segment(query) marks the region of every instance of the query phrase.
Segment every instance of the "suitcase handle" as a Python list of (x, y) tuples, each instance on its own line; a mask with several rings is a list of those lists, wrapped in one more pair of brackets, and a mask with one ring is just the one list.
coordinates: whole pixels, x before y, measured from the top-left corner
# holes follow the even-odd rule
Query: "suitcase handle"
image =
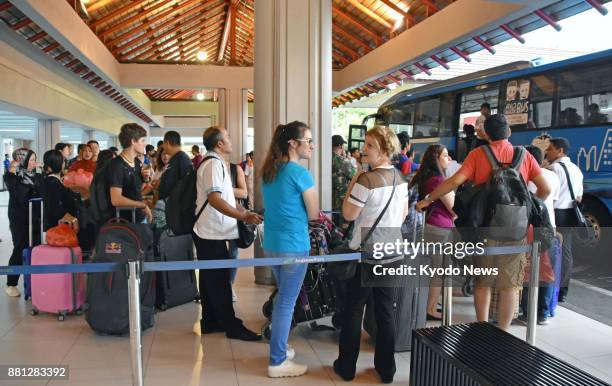
[(32, 248), (34, 243), (33, 230), (33, 203), (38, 202), (40, 203), (40, 230), (41, 244), (44, 239), (43, 234), (44, 236), (43, 223), (43, 209), (44, 205), (42, 197), (35, 197), (37, 198), (32, 198), (28, 200), (28, 212), (29, 218), (28, 227), (29, 247)]
[(132, 222), (135, 223), (136, 223), (136, 209), (138, 208), (130, 207), (116, 207), (116, 217), (118, 218), (120, 217), (120, 213), (121, 211), (130, 210), (132, 213)]

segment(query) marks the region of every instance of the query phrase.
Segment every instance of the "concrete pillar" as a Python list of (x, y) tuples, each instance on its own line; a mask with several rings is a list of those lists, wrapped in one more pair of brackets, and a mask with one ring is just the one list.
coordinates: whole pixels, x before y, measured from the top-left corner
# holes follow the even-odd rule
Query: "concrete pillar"
[(83, 133), (83, 143), (86, 143), (91, 140), (95, 140), (95, 130), (84, 130)]
[(61, 139), (60, 134), (60, 120), (39, 119), (36, 131), (35, 151), (37, 154), (38, 161), (41, 162), (44, 154), (47, 150), (53, 149), (56, 143), (60, 142)]
[[(313, 175), (319, 195), (322, 209), (331, 209), (331, 108), (332, 62), (331, 46), (332, 12), (331, 0), (270, 0), (255, 2), (255, 25), (257, 37), (255, 41), (255, 167), (262, 165), (272, 138), (274, 128), (279, 124), (297, 120), (304, 122), (311, 128), (316, 147), (313, 156), (307, 166)], [(261, 184), (260, 178), (255, 180), (255, 209), (262, 209)], [(262, 270), (256, 270), (256, 282), (264, 282), (266, 279)], [(261, 255), (261, 251), (256, 251), (256, 256)]]
[(248, 124), (248, 107), (247, 90), (238, 88), (227, 88), (225, 89), (219, 89), (219, 96), (218, 100), (219, 106), (219, 110), (218, 125), (226, 128), (230, 134), (233, 150), (231, 158), (231, 162), (238, 163), (242, 160), (242, 156), (244, 145), (244, 137)]

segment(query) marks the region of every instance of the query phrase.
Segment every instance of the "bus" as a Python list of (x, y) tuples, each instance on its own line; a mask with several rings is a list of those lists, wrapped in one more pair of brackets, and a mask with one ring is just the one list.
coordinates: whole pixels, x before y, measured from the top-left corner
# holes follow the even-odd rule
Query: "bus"
[[(458, 144), (462, 141), (464, 124), (474, 124), (482, 103), (489, 103), (493, 113), (504, 113), (512, 131), (511, 142), (515, 145), (535, 145), (545, 150), (549, 137), (566, 137), (570, 142), (569, 158), (584, 172), (584, 199), (585, 215), (595, 230), (591, 239), (578, 240), (586, 249), (597, 249), (602, 233), (602, 227), (610, 227), (612, 208), (612, 50), (608, 50), (553, 63), (540, 65), (529, 61), (518, 62), (404, 91), (393, 96), (381, 105), (376, 114), (366, 117), (363, 123), (368, 128), (374, 123), (389, 126), (398, 132), (407, 131), (411, 139), (411, 147), (417, 155), (422, 154), (429, 144), (442, 143), (457, 154)], [(356, 129), (355, 137), (364, 136), (364, 125)], [(354, 133), (349, 132), (349, 140)]]

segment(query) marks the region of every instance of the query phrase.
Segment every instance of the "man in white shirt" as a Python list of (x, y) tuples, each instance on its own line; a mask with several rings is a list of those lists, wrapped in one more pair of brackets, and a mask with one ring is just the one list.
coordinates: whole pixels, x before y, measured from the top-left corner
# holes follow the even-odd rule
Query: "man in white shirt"
[(475, 123), (475, 129), (476, 135), (478, 139), (483, 140), (487, 138), (484, 128), (484, 123), (491, 114), (491, 108), (489, 103), (485, 102), (481, 104), (480, 112), (481, 114), (477, 119)]
[[(197, 219), (193, 229), (193, 235), (198, 260), (230, 259), (228, 240), (238, 239), (237, 219), (249, 224), (258, 224), (262, 222), (261, 216), (257, 214), (236, 206), (230, 172), (226, 165), (232, 150), (230, 139), (226, 129), (218, 127), (209, 127), (204, 133), (203, 137), (206, 148), (210, 150), (198, 170), (196, 186), (197, 190), (196, 209)], [(247, 329), (236, 316), (233, 308), (230, 275), (230, 269), (199, 269), (199, 281), (202, 309), (202, 318), (200, 322), (202, 334), (218, 332), (225, 332), (228, 338), (250, 341), (261, 340), (261, 335)]]
[(554, 202), (556, 226), (563, 237), (562, 254), (562, 260), (561, 287), (559, 293), (559, 302), (565, 302), (567, 296), (569, 283), (573, 266), (572, 235), (572, 227), (577, 226), (577, 221), (573, 207), (572, 192), (576, 202), (581, 202), (583, 193), (583, 175), (579, 168), (573, 163), (567, 155), (570, 147), (569, 141), (564, 138), (552, 138), (546, 152), (546, 157), (550, 165), (550, 169), (558, 176), (560, 183), (560, 187), (558, 199)]

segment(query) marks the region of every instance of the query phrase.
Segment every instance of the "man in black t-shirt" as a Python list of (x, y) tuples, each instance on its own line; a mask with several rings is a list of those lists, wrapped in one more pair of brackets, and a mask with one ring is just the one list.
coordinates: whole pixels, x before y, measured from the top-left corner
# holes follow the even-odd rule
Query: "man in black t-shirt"
[(169, 131), (164, 134), (163, 151), (171, 157), (169, 161), (167, 169), (163, 173), (158, 183), (159, 185), (159, 198), (164, 199), (168, 197), (171, 191), (176, 185), (180, 179), (186, 175), (189, 171), (193, 170), (193, 165), (187, 154), (181, 150), (181, 138), (179, 133), (175, 131)]
[[(139, 125), (134, 123), (122, 125), (118, 138), (123, 149), (119, 156), (113, 159), (109, 165), (108, 175), (110, 190), (110, 196), (113, 207), (127, 207), (136, 208), (136, 222), (142, 222), (145, 218), (151, 223), (152, 217), (151, 211), (142, 198), (141, 192), (143, 181), (141, 168), (141, 164), (137, 157), (145, 153), (145, 146), (146, 130)], [(121, 213), (121, 216), (131, 221), (131, 213)]]

